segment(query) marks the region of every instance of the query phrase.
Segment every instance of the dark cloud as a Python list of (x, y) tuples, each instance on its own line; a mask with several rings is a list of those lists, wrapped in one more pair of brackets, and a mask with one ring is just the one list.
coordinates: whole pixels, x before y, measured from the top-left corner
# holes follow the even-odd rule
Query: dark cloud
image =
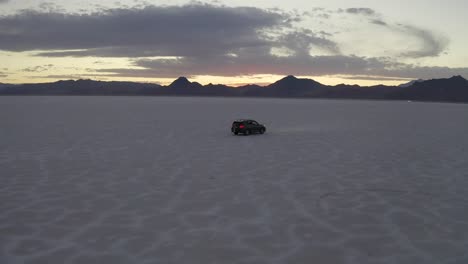
[(142, 59), (135, 62), (135, 66), (141, 67), (145, 69), (115, 69), (97, 70), (102, 73), (105, 72), (121, 76), (156, 77), (193, 76), (200, 75), (233, 76), (263, 74), (271, 74), (286, 75), (292, 73), (299, 75), (317, 75), (340, 74), (361, 74), (368, 71), (369, 69), (384, 68), (385, 64), (376, 59), (367, 59), (354, 56), (343, 56), (339, 55), (333, 56), (300, 56), (279, 57), (270, 55), (267, 50), (251, 50), (244, 53), (240, 56), (223, 56), (200, 59), (196, 58), (160, 59), (155, 60), (149, 59)]
[[(140, 9), (112, 9), (90, 14), (68, 14), (52, 12), (25, 11), (15, 15), (0, 17), (0, 49), (11, 51), (51, 50), (51, 52), (40, 54), (44, 56), (82, 56), (91, 55), (133, 57), (164, 56), (203, 56), (215, 54), (224, 54), (241, 47), (251, 47), (268, 45), (269, 41), (263, 33), (289, 27), (291, 18), (288, 14), (247, 7), (240, 7), (234, 8), (221, 6), (203, 5), (189, 5), (185, 6), (150, 6)], [(54, 53), (54, 50), (81, 50)]]
[(321, 37), (310, 30), (306, 29), (302, 29), (284, 34), (277, 39), (273, 45), (280, 47), (284, 47), (294, 51), (296, 55), (309, 56), (311, 49), (315, 46), (330, 52), (336, 54), (340, 53), (338, 45), (334, 42), (330, 40), (325, 38), (326, 34), (318, 33), (323, 36)]
[(372, 24), (384, 26), (388, 26), (388, 25), (385, 21), (378, 19), (373, 19), (370, 21)]
[(374, 10), (370, 8), (350, 8), (346, 9), (339, 9), (337, 13), (346, 13), (356, 15), (364, 15), (369, 17), (369, 23), (391, 30), (393, 34), (397, 32), (404, 35), (408, 40), (416, 38), (420, 45), (418, 49), (414, 50), (408, 50), (400, 53), (400, 56), (410, 58), (436, 57), (443, 53), (448, 46), (449, 42), (448, 38), (429, 30), (421, 28), (416, 26), (398, 23), (396, 24), (387, 22), (385, 18)]
[(373, 9), (369, 8), (348, 8), (343, 11), (349, 14), (353, 14), (366, 15), (371, 16), (376, 14), (376, 13)]
[(340, 78), (351, 80), (357, 80), (376, 81), (410, 81), (414, 79), (412, 78), (405, 78), (393, 77), (375, 76), (343, 76)]
[(269, 55), (266, 51), (259, 50), (248, 52), (242, 56), (235, 57), (224, 56), (201, 59), (193, 58), (165, 59), (143, 59), (135, 61), (135, 65), (143, 69), (102, 69), (95, 72), (109, 76), (134, 77), (173, 78), (179, 76), (185, 76), (190, 77), (200, 75), (225, 76), (236, 76), (262, 74), (269, 74), (286, 75), (291, 74), (308, 76), (341, 75), (373, 76), (374, 79), (389, 79), (394, 80), (443, 78), (458, 75), (468, 76), (468, 68), (428, 67), (423, 67), (407, 64), (395, 63), (382, 58), (369, 58), (337, 55), (333, 56), (301, 56), (279, 57)]
[(409, 39), (414, 38), (419, 42), (419, 47), (415, 50), (411, 50), (403, 52), (400, 54), (402, 57), (413, 58), (436, 57), (443, 53), (447, 48), (449, 43), (449, 39), (435, 32), (429, 30), (414, 26), (410, 25), (399, 24), (393, 25), (386, 22), (382, 19), (373, 19), (369, 22), (376, 25), (382, 26), (392, 31), (400, 33), (404, 35)]
[(302, 15), (295, 12), (288, 14), (280, 10), (264, 10), (256, 8), (242, 7), (231, 8), (231, 7), (195, 4), (184, 6), (166, 6), (160, 7), (150, 6), (140, 9), (113, 9), (91, 14), (66, 14), (51, 12), (28, 11), (17, 15), (0, 18), (0, 49), (15, 51), (36, 50), (50, 50), (36, 54), (37, 56), (52, 57), (82, 57), (86, 56), (107, 57), (151, 57), (155, 56), (168, 57), (202, 57), (241, 53), (247, 50), (258, 49), (269, 51), (273, 48), (288, 48), (297, 54), (308, 55), (311, 48), (319, 48), (333, 54), (340, 52), (337, 44), (327, 38), (332, 35), (323, 31), (315, 33), (307, 29), (295, 29), (291, 24), (300, 20)]
[(86, 79), (91, 77), (94, 78), (99, 77), (99, 80), (103, 81), (107, 79), (108, 78), (98, 76), (98, 75), (78, 74), (51, 74), (53, 75), (39, 76), (28, 76), (28, 78), (39, 79), (47, 78), (51, 79), (70, 80)]
[(437, 34), (428, 30), (419, 28), (414, 26), (406, 25), (401, 26), (404, 31), (408, 33), (408, 35), (416, 37), (420, 40), (421, 44), (419, 49), (402, 53), (402, 56), (407, 57), (413, 58), (434, 57), (438, 56), (446, 50), (450, 41), (445, 37)]
[(36, 66), (30, 67), (22, 69), (23, 72), (27, 72), (34, 73), (32, 72), (38, 73), (47, 71), (51, 69), (51, 68), (55, 66), (52, 64), (46, 64), (48, 65)]
[(96, 60), (98, 61), (94, 61), (93, 64), (96, 65), (104, 65), (109, 64), (111, 63), (101, 60)]
[(466, 78), (468, 77), (468, 68), (461, 68), (439, 67), (428, 67), (413, 65), (404, 65), (397, 68), (388, 68), (380, 69), (373, 71), (379, 76), (391, 76), (405, 78), (410, 79), (423, 79), (444, 78), (448, 78), (456, 75), (460, 75)]
[(415, 38), (420, 42), (420, 47), (416, 50), (411, 50), (403, 52), (400, 55), (404, 57), (413, 58), (436, 57), (445, 51), (448, 46), (449, 42), (448, 38), (427, 29), (424, 29), (416, 26), (398, 23), (395, 24), (385, 21), (384, 17), (373, 10), (368, 8), (351, 8), (346, 10), (346, 12), (352, 14), (363, 14), (371, 17), (369, 21), (372, 24), (384, 27), (394, 32), (398, 32), (406, 36), (408, 39)]

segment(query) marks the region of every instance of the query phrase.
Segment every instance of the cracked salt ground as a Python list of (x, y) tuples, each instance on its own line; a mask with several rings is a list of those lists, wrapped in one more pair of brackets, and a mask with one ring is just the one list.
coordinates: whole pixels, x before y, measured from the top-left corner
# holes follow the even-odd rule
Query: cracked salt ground
[[(468, 106), (454, 104), (316, 100), (125, 97), (2, 97), (0, 101), (0, 256), (0, 263), (13, 264), (63, 263), (68, 264), (89, 263), (245, 263), (350, 263), (433, 263), (468, 264), (468, 159)], [(232, 137), (229, 132), (231, 121), (240, 117), (253, 117), (268, 127), (268, 134), (245, 137)]]

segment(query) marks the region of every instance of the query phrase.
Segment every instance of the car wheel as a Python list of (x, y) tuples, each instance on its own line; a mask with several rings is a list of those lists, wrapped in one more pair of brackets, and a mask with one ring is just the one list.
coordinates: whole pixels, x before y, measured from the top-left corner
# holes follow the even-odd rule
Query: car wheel
[(260, 129), (260, 134), (264, 134), (265, 133), (265, 129), (261, 128), (263, 129)]
[(234, 132), (234, 135), (238, 135), (238, 132)]

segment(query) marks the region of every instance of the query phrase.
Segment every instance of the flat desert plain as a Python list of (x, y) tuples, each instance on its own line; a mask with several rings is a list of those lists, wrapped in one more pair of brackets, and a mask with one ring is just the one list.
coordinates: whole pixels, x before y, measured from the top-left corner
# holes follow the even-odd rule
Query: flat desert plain
[[(106, 264), (134, 263), (139, 264), (342, 264), (427, 263), (468, 264), (468, 105), (457, 104), (366, 101), (222, 98), (146, 97), (30, 97), (0, 97), (0, 264)], [(252, 118), (268, 126), (266, 135), (234, 136), (229, 132), (232, 121), (239, 118)]]

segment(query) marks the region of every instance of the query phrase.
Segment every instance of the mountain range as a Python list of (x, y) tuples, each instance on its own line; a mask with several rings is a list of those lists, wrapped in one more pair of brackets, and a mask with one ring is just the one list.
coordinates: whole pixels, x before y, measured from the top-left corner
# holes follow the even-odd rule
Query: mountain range
[(186, 77), (180, 77), (166, 87), (158, 84), (114, 81), (110, 82), (87, 80), (69, 80), (50, 83), (12, 85), (0, 83), (0, 95), (137, 95), (160, 96), (218, 96), (300, 98), (321, 98), (399, 100), (424, 101), (463, 102), (468, 104), (468, 81), (459, 75), (447, 79), (417, 80), (398, 86), (390, 86), (380, 85), (365, 87), (341, 84), (334, 86), (325, 85), (310, 79), (302, 79), (292, 76), (288, 76), (268, 86), (248, 85), (237, 87), (232, 87), (220, 84), (215, 84), (202, 85), (196, 82), (190, 82)]

